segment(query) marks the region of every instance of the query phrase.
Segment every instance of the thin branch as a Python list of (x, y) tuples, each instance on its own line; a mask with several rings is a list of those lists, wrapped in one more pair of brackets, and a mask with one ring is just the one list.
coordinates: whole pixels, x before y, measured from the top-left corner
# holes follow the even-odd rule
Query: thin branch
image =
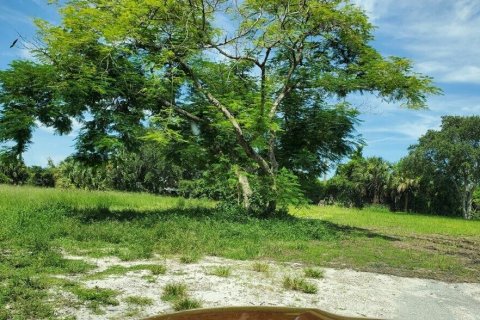
[(215, 49), (221, 54), (230, 59), (237, 60), (237, 61), (240, 60), (250, 61), (254, 63), (256, 65), (260, 67), (261, 67), (261, 63), (256, 59), (251, 57), (245, 56), (240, 56), (232, 55), (227, 52), (219, 47), (215, 45), (213, 45), (214, 50)]
[(291, 83), (291, 79), (294, 73), (302, 59), (303, 45), (302, 45), (297, 52), (295, 52), (288, 72), (283, 86), (279, 94), (272, 105), (269, 114), (269, 118), (273, 118), (279, 106), (287, 95), (293, 88), (295, 86)]
[(177, 113), (195, 122), (202, 123), (208, 123), (208, 121), (192, 114), (185, 110), (181, 108), (165, 99), (160, 99), (160, 102), (164, 105), (170, 108), (171, 108)]
[(247, 155), (256, 162), (265, 173), (269, 175), (272, 174), (271, 170), (268, 164), (263, 157), (262, 157), (254, 150), (250, 144), (246, 139), (242, 129), (240, 125), (233, 114), (215, 97), (211, 93), (205, 89), (190, 67), (186, 63), (181, 60), (178, 60), (181, 69), (189, 76), (192, 81), (195, 88), (200, 92), (205, 95), (209, 102), (213, 104), (217, 108), (218, 108), (229, 121), (233, 127), (237, 138), (237, 140)]

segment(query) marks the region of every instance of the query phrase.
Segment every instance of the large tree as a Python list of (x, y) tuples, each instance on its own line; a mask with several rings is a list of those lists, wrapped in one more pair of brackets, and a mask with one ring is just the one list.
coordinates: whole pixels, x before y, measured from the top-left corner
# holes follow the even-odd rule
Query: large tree
[[(429, 78), (413, 72), (409, 60), (395, 57), (384, 58), (371, 46), (373, 27), (362, 10), (346, 0), (243, 0), (68, 0), (60, 9), (62, 21), (58, 26), (37, 20), (41, 43), (34, 51), (38, 60), (38, 65), (19, 62), (0, 77), (3, 89), (0, 98), (4, 106), (2, 121), (9, 122), (8, 116), (26, 108), (44, 110), (44, 116), (37, 112), (22, 114), (16, 129), (30, 128), (35, 124), (34, 119), (63, 131), (69, 127), (69, 118), (75, 118), (84, 125), (78, 141), (79, 153), (85, 158), (102, 159), (121, 144), (131, 145), (136, 137), (145, 135), (165, 144), (180, 138), (177, 129), (187, 121), (193, 123), (195, 135), (190, 140), (206, 139), (205, 145), (215, 145), (217, 154), (238, 177), (244, 205), (249, 206), (254, 195), (262, 211), (273, 212), (282, 193), (282, 184), (295, 185), (293, 172), (299, 175), (315, 175), (323, 160), (336, 159), (353, 147), (347, 140), (354, 122), (354, 114), (344, 102), (346, 96), (352, 93), (373, 93), (386, 101), (401, 101), (408, 108), (424, 108), (426, 95), (438, 92)], [(22, 68), (48, 74), (39, 92), (28, 90), (15, 77)], [(12, 139), (20, 143), (17, 150), (22, 151), (30, 133), (15, 130), (1, 134), (0, 140)], [(145, 117), (154, 115), (157, 123), (156, 129), (145, 134)], [(334, 138), (342, 143), (328, 143), (336, 129), (342, 135)], [(303, 126), (307, 137), (297, 133)], [(321, 130), (328, 130), (323, 138)]]
[(402, 161), (409, 163), (412, 172), (420, 178), (420, 186), (425, 186), (424, 191), (432, 190), (430, 196), (432, 201), (436, 201), (448, 205), (439, 207), (454, 213), (459, 211), (465, 219), (472, 219), (472, 204), (475, 190), (480, 186), (480, 116), (461, 117), (457, 116), (444, 116), (442, 120), (441, 130), (431, 130), (421, 137), (418, 144), (412, 147), (410, 155)]

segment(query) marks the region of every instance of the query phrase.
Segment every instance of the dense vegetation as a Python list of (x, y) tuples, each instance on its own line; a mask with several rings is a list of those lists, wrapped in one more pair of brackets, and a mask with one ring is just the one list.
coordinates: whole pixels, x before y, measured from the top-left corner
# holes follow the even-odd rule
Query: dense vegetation
[[(355, 151), (348, 162), (339, 165), (334, 176), (327, 181), (321, 182), (317, 179), (302, 179), (304, 184), (286, 185), (279, 200), (283, 206), (296, 200), (295, 204), (300, 205), (307, 202), (299, 200), (305, 196), (309, 202), (322, 205), (337, 204), (360, 208), (370, 204), (387, 206), (393, 211), (429, 213), (441, 215), (460, 216), (469, 219), (477, 217), (480, 206), (479, 169), (480, 157), (480, 117), (471, 117), (444, 117), (444, 123), (440, 131), (430, 131), (420, 139), (418, 144), (411, 147), (410, 153), (396, 164), (389, 163), (378, 157), (364, 158), (360, 147)], [(123, 150), (113, 156), (107, 161), (96, 166), (89, 165), (72, 157), (55, 166), (52, 162), (46, 169), (35, 166), (28, 168), (20, 161), (6, 157), (0, 160), (0, 182), (14, 184), (28, 184), (37, 186), (86, 189), (87, 190), (115, 190), (161, 194), (179, 195), (197, 198), (202, 197), (234, 203), (240, 203), (241, 192), (236, 192), (237, 182), (222, 171), (222, 166), (210, 168), (204, 163), (195, 161), (175, 149), (158, 148), (155, 143), (146, 143), (136, 153)], [(172, 162), (167, 153), (176, 153), (175, 157), (179, 162)]]
[(444, 118), (440, 131), (430, 130), (419, 140), (418, 144), (412, 146), (408, 155), (395, 164), (391, 164), (379, 158), (374, 157), (365, 159), (359, 149), (348, 163), (340, 165), (334, 177), (319, 189), (319, 193), (327, 199), (331, 197), (335, 200), (350, 206), (362, 207), (366, 204), (384, 204), (389, 206), (392, 211), (408, 211), (458, 216), (462, 216), (466, 219), (470, 219), (475, 216), (480, 208), (480, 116), (462, 117), (449, 116)]
[[(349, 94), (372, 93), (387, 101), (402, 102), (407, 108), (425, 108), (427, 95), (439, 93), (429, 77), (414, 72), (410, 60), (396, 57), (384, 57), (371, 46), (374, 29), (361, 9), (347, 1), (264, 1), (252, 0), (238, 1), (76, 0), (59, 2), (60, 25), (52, 25), (45, 21), (37, 20), (39, 42), (31, 50), (37, 61), (14, 61), (8, 70), (0, 72), (0, 142), (8, 142), (7, 155), (21, 163), (23, 154), (29, 145), (34, 127), (40, 124), (53, 128), (60, 134), (71, 132), (74, 119), (80, 124), (76, 158), (86, 163), (115, 162), (124, 150), (136, 151), (147, 141), (154, 141), (168, 159), (168, 165), (195, 190), (200, 186), (219, 190), (228, 199), (237, 201), (256, 214), (273, 214), (278, 208), (303, 201), (302, 190), (311, 190), (317, 179), (331, 165), (349, 154), (360, 141), (354, 132), (358, 111), (345, 100)], [(218, 16), (233, 22), (229, 29), (218, 24)], [(193, 177), (187, 177), (190, 166), (194, 166)], [(163, 180), (155, 190), (163, 189)]]
[[(105, 256), (116, 256), (124, 260), (144, 259), (156, 254), (167, 257), (179, 257), (183, 261), (194, 261), (205, 255), (221, 256), (236, 259), (259, 259), (302, 262), (309, 265), (343, 267), (402, 275), (427, 277), (451, 281), (480, 281), (478, 244), (480, 240), (480, 221), (466, 221), (462, 219), (406, 214), (393, 215), (383, 209), (366, 208), (362, 211), (337, 207), (308, 207), (292, 210), (293, 216), (262, 219), (251, 217), (225, 207), (218, 208), (211, 201), (156, 196), (147, 194), (0, 186), (0, 305), (0, 319), (23, 318), (33, 319), (52, 318), (54, 306), (63, 302), (55, 297), (53, 305), (50, 294), (62, 290), (70, 292), (86, 303), (93, 303), (96, 299), (103, 303), (113, 303), (112, 291), (88, 290), (78, 283), (54, 276), (60, 274), (84, 274), (94, 267), (81, 260), (69, 260), (64, 254), (96, 257)], [(166, 272), (160, 267), (137, 266), (155, 272)]]

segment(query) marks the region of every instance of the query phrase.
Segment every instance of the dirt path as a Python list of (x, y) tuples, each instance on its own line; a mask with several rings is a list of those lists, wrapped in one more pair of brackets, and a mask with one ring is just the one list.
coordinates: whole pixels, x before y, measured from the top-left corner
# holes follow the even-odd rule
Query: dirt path
[[(253, 272), (251, 261), (237, 261), (214, 257), (207, 257), (196, 263), (184, 265), (175, 259), (163, 259), (129, 262), (122, 262), (116, 258), (88, 259), (81, 257), (68, 257), (86, 260), (99, 266), (94, 272), (100, 272), (112, 266), (133, 266), (139, 264), (164, 264), (167, 268), (166, 274), (153, 277), (149, 275), (149, 271), (132, 271), (119, 275), (112, 275), (100, 280), (84, 280), (80, 277), (68, 277), (72, 280), (81, 281), (85, 286), (114, 289), (119, 291), (119, 305), (102, 307), (106, 314), (101, 315), (95, 314), (89, 309), (83, 306), (76, 308), (63, 306), (59, 308), (58, 316), (76, 315), (78, 319), (124, 319), (129, 315), (134, 319), (172, 311), (171, 305), (160, 298), (164, 287), (167, 283), (180, 282), (187, 284), (191, 296), (202, 301), (204, 307), (237, 306), (280, 306), (313, 307), (344, 315), (390, 319), (422, 319), (440, 320), (463, 319), (467, 320), (480, 319), (480, 284), (459, 284), (412, 278), (407, 278), (348, 270), (324, 269), (325, 275), (323, 279), (308, 279), (318, 287), (318, 294), (309, 294), (283, 289), (283, 276), (303, 276), (303, 264), (282, 264), (269, 262), (269, 273)], [(141, 307), (133, 307), (124, 301), (128, 296), (140, 296), (152, 299), (153, 304)], [(217, 266), (231, 266), (231, 275), (226, 278), (208, 274), (210, 269)], [(73, 296), (63, 293), (62, 297), (75, 300)]]

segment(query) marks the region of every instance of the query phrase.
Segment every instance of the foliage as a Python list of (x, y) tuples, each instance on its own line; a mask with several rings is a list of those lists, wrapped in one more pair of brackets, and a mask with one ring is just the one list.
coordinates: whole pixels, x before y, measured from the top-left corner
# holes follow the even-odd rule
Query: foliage
[(24, 163), (22, 159), (9, 152), (2, 152), (0, 155), (0, 181), (4, 183), (19, 185), (26, 184), (29, 178), (29, 174), (28, 169)]
[(175, 311), (189, 310), (192, 309), (198, 309), (202, 307), (202, 304), (200, 300), (194, 299), (187, 297), (185, 297), (175, 301), (173, 307)]
[(125, 300), (128, 304), (140, 306), (146, 306), (151, 305), (153, 304), (153, 300), (151, 298), (138, 296), (128, 296)]
[(30, 171), (29, 184), (36, 186), (43, 187), (55, 187), (55, 176), (54, 167), (51, 166), (47, 168), (43, 168), (39, 166), (33, 166), (28, 170)]
[[(134, 150), (145, 140), (154, 141), (163, 147), (181, 145), (180, 149), (200, 151), (201, 157), (193, 158), (203, 174), (185, 180), (205, 182), (215, 175), (207, 169), (218, 164), (229, 179), (238, 178), (237, 188), (225, 187), (230, 201), (241, 199), (243, 206), (261, 214), (271, 214), (286, 201), (299, 202), (296, 184), (309, 185), (333, 162), (348, 154), (358, 141), (353, 132), (357, 111), (342, 102), (349, 93), (373, 93), (387, 101), (400, 101), (407, 107), (416, 109), (425, 107), (426, 95), (439, 93), (429, 78), (414, 72), (410, 61), (398, 57), (384, 58), (371, 46), (374, 28), (363, 11), (346, 0), (310, 1), (269, 1), (247, 0), (240, 3), (233, 1), (72, 0), (60, 5), (61, 24), (53, 25), (41, 20), (36, 21), (42, 46), (33, 50), (38, 62), (15, 61), (8, 70), (0, 72), (0, 142), (14, 142), (10, 152), (21, 156), (30, 142), (33, 128), (39, 123), (53, 128), (60, 133), (70, 132), (74, 119), (82, 126), (77, 142), (77, 158), (91, 164), (109, 160), (123, 148)], [(222, 29), (215, 20), (220, 15), (234, 22), (233, 30)], [(294, 187), (285, 191), (290, 195), (282, 199), (281, 184)], [(172, 172), (176, 180), (179, 162)], [(209, 189), (209, 183), (193, 189)]]
[(270, 265), (266, 263), (260, 262), (255, 262), (252, 266), (252, 270), (256, 271), (257, 272), (267, 273), (269, 271), (270, 267)]
[(118, 190), (136, 192), (147, 192), (161, 194), (177, 193), (180, 185), (183, 178), (191, 178), (196, 172), (195, 167), (187, 165), (181, 166), (174, 161), (183, 161), (182, 157), (172, 156), (171, 160), (166, 159), (168, 154), (171, 150), (160, 148), (154, 144), (148, 143), (142, 146), (135, 152), (129, 152), (122, 148), (112, 155), (110, 160), (96, 165), (97, 166), (90, 165), (71, 157), (60, 163), (56, 171), (57, 186), (65, 188), (72, 187), (93, 190)]
[(379, 157), (364, 158), (362, 154), (362, 148), (358, 149), (349, 162), (338, 166), (335, 176), (327, 183), (328, 194), (332, 196), (338, 201), (349, 206), (362, 207), (366, 204), (375, 204), (386, 203), (386, 199), (388, 188), (388, 183), (391, 173), (391, 165)]
[(216, 266), (218, 267), (214, 267), (210, 270), (209, 270), (208, 274), (226, 278), (230, 276), (231, 274), (231, 267), (225, 266)]
[(404, 162), (408, 164), (413, 175), (420, 178), (419, 184), (422, 191), (418, 196), (421, 210), (443, 214), (461, 215), (466, 219), (472, 218), (474, 192), (480, 185), (480, 116), (463, 117), (455, 116), (444, 116), (442, 120), (441, 130), (431, 130), (421, 137), (418, 144), (412, 147), (410, 153)]
[(480, 210), (480, 188), (477, 188), (473, 195), (473, 206), (477, 216), (477, 218), (479, 218)]

